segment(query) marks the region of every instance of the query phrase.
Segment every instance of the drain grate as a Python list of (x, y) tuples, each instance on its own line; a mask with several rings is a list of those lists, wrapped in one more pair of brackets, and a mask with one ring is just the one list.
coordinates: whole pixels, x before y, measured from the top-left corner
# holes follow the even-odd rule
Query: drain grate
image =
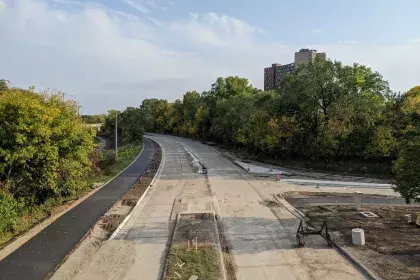
[(361, 212), (359, 213), (365, 217), (369, 218), (373, 218), (378, 217), (377, 215), (371, 212)]

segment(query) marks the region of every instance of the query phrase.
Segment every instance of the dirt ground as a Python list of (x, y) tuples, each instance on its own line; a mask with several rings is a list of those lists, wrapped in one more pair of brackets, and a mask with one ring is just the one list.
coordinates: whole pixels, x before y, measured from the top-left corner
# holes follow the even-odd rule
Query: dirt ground
[(216, 220), (214, 214), (208, 213), (193, 213), (189, 214), (182, 214), (179, 218), (176, 225), (166, 264), (164, 280), (176, 278), (188, 280), (192, 275), (196, 275), (201, 279), (216, 280), (223, 279), (223, 273), (222, 264)]
[[(299, 210), (304, 213), (315, 227), (320, 227), (325, 219), (331, 231), (339, 231), (342, 235), (339, 241), (350, 253), (376, 275), (383, 279), (390, 280), (400, 279), (415, 280), (420, 280), (420, 227), (408, 223), (405, 215), (415, 212), (420, 212), (420, 206), (394, 205), (364, 205), (361, 211), (367, 211), (372, 212), (378, 216), (377, 218), (365, 218), (350, 205), (311, 205), (308, 199), (305, 203), (305, 197), (314, 197), (315, 194), (304, 196), (300, 195), (301, 199), (291, 199), (286, 195), (286, 200)], [(365, 232), (366, 245), (362, 247), (352, 245), (351, 232), (352, 228), (362, 228)], [(335, 193), (334, 197), (339, 196)], [(324, 193), (322, 197), (326, 197)]]

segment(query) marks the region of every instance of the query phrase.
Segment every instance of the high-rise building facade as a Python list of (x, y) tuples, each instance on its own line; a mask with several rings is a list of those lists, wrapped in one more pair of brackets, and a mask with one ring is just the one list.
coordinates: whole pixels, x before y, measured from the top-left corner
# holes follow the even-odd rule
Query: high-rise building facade
[(272, 66), (264, 69), (264, 90), (271, 90), (275, 89), (279, 87), (282, 81), (286, 76), (287, 74), (292, 73), (295, 68), (302, 64), (307, 64), (313, 62), (317, 57), (324, 60), (327, 58), (326, 53), (319, 53), (315, 50), (305, 49), (301, 49), (300, 51), (295, 53), (295, 58), (294, 63), (284, 65), (278, 64), (272, 64)]

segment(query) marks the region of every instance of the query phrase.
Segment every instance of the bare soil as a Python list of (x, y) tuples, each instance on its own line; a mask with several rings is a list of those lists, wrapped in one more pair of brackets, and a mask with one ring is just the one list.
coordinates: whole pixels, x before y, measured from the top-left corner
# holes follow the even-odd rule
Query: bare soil
[(104, 216), (101, 220), (101, 225), (103, 229), (107, 231), (109, 235), (117, 229), (120, 224), (121, 224), (125, 217), (124, 215), (114, 214), (110, 214), (112, 215)]
[[(420, 212), (420, 206), (402, 206), (390, 205), (370, 206), (364, 205), (362, 211), (372, 212), (379, 216), (376, 218), (365, 218), (350, 205), (324, 205), (320, 206), (312, 205), (306, 202), (304, 196), (299, 200), (295, 198), (288, 201), (307, 216), (314, 227), (320, 227), (325, 219), (331, 231), (338, 231), (342, 234), (341, 238), (338, 242), (342, 245), (357, 259), (376, 275), (383, 279), (390, 280), (400, 279), (415, 280), (420, 280), (420, 227), (408, 223), (405, 215), (415, 212)], [(354, 228), (361, 228), (365, 231), (366, 246), (356, 246), (352, 245), (351, 231)]]
[(214, 214), (210, 213), (193, 213), (189, 214), (182, 214), (177, 221), (175, 228), (166, 263), (165, 270), (164, 279), (172, 279), (176, 278), (189, 280), (191, 276), (196, 275), (200, 279), (217, 280), (224, 279), (223, 274), (223, 265), (221, 257), (220, 246), (216, 220)]

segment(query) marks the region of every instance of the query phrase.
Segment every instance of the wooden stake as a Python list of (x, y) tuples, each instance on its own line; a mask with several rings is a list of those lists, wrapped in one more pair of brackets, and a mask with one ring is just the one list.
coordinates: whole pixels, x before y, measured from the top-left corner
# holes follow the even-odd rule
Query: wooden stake
[(195, 244), (196, 246), (196, 255), (198, 252), (198, 237), (196, 236)]

